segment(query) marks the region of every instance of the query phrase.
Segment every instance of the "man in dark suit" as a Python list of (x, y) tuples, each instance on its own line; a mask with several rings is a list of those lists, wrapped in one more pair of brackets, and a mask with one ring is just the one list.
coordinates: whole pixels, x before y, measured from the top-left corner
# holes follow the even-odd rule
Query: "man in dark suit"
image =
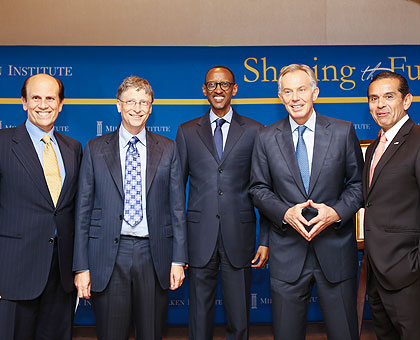
[(379, 137), (367, 148), (363, 179), (363, 189), (365, 204), (365, 249), (367, 257), (368, 295), (377, 338), (381, 340), (409, 340), (420, 339), (419, 317), (420, 313), (420, 261), (419, 257), (420, 217), (420, 127), (411, 120), (407, 114), (413, 98), (409, 91), (407, 80), (402, 75), (392, 72), (381, 72), (372, 79), (368, 89), (369, 110), (373, 118), (382, 129)]
[(256, 222), (254, 209), (248, 193), (252, 149), (257, 131), (262, 125), (254, 120), (239, 115), (230, 106), (232, 96), (236, 95), (238, 88), (231, 70), (223, 66), (215, 66), (206, 73), (203, 92), (212, 107), (205, 115), (182, 124), (178, 129), (177, 144), (180, 156), (184, 183), (189, 179), (189, 189), (187, 217), (188, 230), (189, 278), (189, 340), (207, 340), (213, 338), (213, 325), (218, 273), (221, 273), (224, 306), (226, 311), (227, 327), (227, 339), (248, 339), (248, 328), (251, 274), (251, 267), (263, 267), (268, 259), (267, 237), (262, 229), (260, 233), (260, 246), (254, 257)]
[(271, 223), (269, 235), (271, 288), (274, 334), (275, 339), (297, 340), (305, 338), (307, 309), (313, 285), (316, 281), (319, 300), (326, 325), (328, 340), (358, 339), (356, 301), (357, 251), (353, 215), (362, 205), (362, 185), (361, 181), (363, 162), (361, 150), (353, 125), (347, 122), (320, 115), (313, 110), (313, 102), (317, 99), (319, 91), (314, 73), (308, 66), (293, 64), (284, 68), (279, 79), (279, 95), (289, 114), (287, 118), (262, 129), (257, 137), (253, 155), (250, 192), (255, 205)]
[(167, 312), (167, 289), (178, 289), (184, 278), (184, 266), (187, 261), (186, 226), (185, 221), (185, 196), (182, 185), (181, 171), (175, 144), (169, 139), (147, 131), (145, 125), (152, 110), (153, 94), (152, 88), (146, 80), (132, 76), (124, 80), (117, 91), (117, 107), (123, 122), (116, 131), (89, 141), (86, 146), (81, 168), (76, 210), (75, 252), (73, 269), (76, 273), (75, 282), (80, 297), (89, 298), (92, 290), (92, 301), (97, 323), (98, 339), (128, 339), (132, 320), (136, 339), (161, 339)]
[(31, 339), (56, 340), (71, 339), (72, 322), (76, 298), (73, 282), (72, 263), (74, 227), (74, 202), (82, 149), (80, 143), (67, 136), (54, 132), (54, 123), (62, 109), (64, 101), (64, 88), (61, 81), (45, 74), (40, 74), (27, 78), (21, 90), (23, 108), (29, 116), (25, 123), (17, 127), (0, 131), (0, 336), (2, 340), (24, 340)]

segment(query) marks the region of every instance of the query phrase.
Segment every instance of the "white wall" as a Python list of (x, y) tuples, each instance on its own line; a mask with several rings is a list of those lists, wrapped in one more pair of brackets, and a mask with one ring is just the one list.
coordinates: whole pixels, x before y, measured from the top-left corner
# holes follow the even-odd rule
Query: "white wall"
[(420, 44), (420, 0), (223, 0), (42, 0), (0, 0), (0, 45), (143, 45), (154, 46), (189, 45), (194, 46), (223, 45), (281, 45), (392, 44)]

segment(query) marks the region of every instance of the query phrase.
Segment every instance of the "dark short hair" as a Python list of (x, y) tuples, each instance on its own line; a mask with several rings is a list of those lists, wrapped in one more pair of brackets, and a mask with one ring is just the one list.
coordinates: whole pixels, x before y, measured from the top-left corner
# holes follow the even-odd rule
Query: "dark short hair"
[(139, 77), (135, 76), (128, 76), (130, 77), (126, 77), (118, 88), (117, 93), (117, 99), (120, 99), (121, 95), (127, 90), (131, 88), (133, 88), (137, 91), (144, 90), (146, 94), (150, 96), (153, 104), (154, 98), (154, 94), (151, 86), (148, 81)]
[(206, 72), (204, 80), (204, 84), (206, 83), (206, 79), (209, 72), (212, 70), (216, 68), (222, 68), (226, 70), (231, 74), (233, 81), (234, 85), (235, 83), (235, 77), (233, 71), (227, 67), (222, 65), (217, 65), (212, 67)]
[[(64, 86), (61, 80), (57, 78), (53, 77), (49, 75), (51, 77), (56, 80), (57, 83), (59, 87), (59, 96), (60, 102), (64, 100), (65, 96), (64, 91)], [(27, 85), (30, 79), (37, 75), (34, 75), (27, 77), (21, 89), (21, 97), (23, 97), (26, 101), (27, 99)]]
[(401, 94), (404, 99), (408, 93), (409, 95), (409, 86), (407, 81), (405, 77), (398, 73), (389, 71), (384, 71), (375, 75), (372, 79), (368, 87), (368, 97), (369, 95), (369, 88), (372, 83), (379, 80), (384, 79), (398, 79), (400, 84), (399, 85), (398, 90)]

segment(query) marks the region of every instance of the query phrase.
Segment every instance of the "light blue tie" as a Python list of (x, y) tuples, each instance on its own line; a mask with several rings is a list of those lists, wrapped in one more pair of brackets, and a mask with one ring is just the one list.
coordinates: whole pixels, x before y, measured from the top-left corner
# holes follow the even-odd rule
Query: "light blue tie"
[(226, 122), (226, 120), (222, 118), (220, 118), (216, 120), (216, 127), (214, 133), (214, 140), (216, 148), (216, 150), (220, 159), (222, 158), (223, 150), (223, 136), (221, 128), (224, 123)]
[(143, 219), (142, 204), (142, 192), (141, 169), (140, 156), (137, 149), (136, 144), (139, 140), (135, 135), (130, 140), (126, 155), (125, 170), (125, 183), (124, 188), (125, 192), (124, 209), (124, 220), (130, 225), (134, 227)]
[(306, 146), (305, 142), (303, 138), (303, 135), (307, 127), (303, 125), (297, 127), (298, 133), (298, 140), (296, 149), (296, 153), (298, 164), (300, 170), (301, 176), (305, 189), (306, 193), (308, 193), (310, 178), (308, 155)]

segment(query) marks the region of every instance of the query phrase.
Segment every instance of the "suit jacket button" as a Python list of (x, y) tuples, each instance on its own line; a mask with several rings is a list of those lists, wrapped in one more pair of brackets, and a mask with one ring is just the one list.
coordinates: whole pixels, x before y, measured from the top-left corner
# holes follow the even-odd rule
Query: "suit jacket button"
[(218, 213), (216, 216), (217, 219), (220, 219), (220, 215)]
[(118, 240), (119, 242), (118, 238), (115, 238), (114, 241), (115, 244), (118, 244)]
[(369, 203), (368, 201), (366, 204), (366, 207), (370, 207), (371, 205), (370, 201)]
[(223, 171), (222, 167), (221, 169), (220, 167), (218, 170), (219, 173), (222, 173)]
[(121, 215), (119, 215), (119, 219), (122, 220), (123, 220), (123, 216)]
[(56, 216), (57, 216), (57, 212), (55, 210), (53, 215)]
[(223, 196), (223, 191), (219, 190), (218, 194), (221, 196), (222, 194)]
[(50, 238), (48, 242), (50, 243), (54, 243), (54, 238)]

